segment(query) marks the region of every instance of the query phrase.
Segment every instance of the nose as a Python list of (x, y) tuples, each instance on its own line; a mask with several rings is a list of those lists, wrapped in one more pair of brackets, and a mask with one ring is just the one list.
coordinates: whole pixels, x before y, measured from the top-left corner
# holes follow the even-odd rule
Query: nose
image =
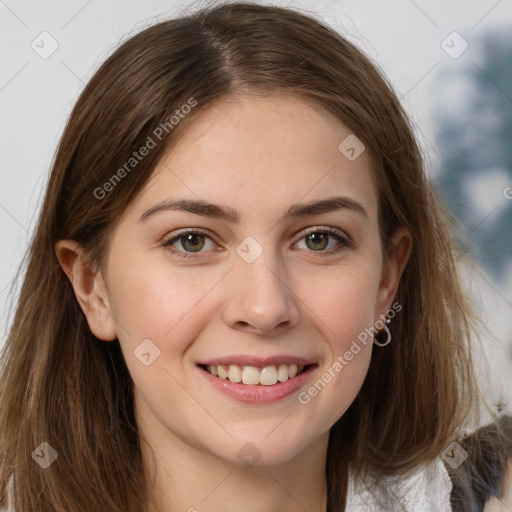
[(237, 256), (233, 269), (229, 274), (229, 282), (226, 282), (226, 298), (222, 310), (222, 318), (227, 325), (234, 329), (255, 334), (270, 334), (288, 329), (296, 325), (300, 319), (300, 314), (297, 304), (298, 298), (290, 285), (285, 282), (287, 275), (282, 264), (277, 257), (268, 256), (269, 251), (264, 251), (254, 262), (248, 263), (241, 258)]

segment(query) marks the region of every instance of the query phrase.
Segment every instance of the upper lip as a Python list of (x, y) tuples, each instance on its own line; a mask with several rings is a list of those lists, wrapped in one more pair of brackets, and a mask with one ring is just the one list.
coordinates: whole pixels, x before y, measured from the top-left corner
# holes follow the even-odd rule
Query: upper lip
[(231, 356), (226, 356), (199, 362), (198, 365), (223, 365), (236, 364), (240, 366), (248, 366), (263, 367), (273, 365), (285, 364), (308, 365), (314, 364), (316, 362), (312, 359), (289, 355), (279, 355), (264, 357), (239, 354)]

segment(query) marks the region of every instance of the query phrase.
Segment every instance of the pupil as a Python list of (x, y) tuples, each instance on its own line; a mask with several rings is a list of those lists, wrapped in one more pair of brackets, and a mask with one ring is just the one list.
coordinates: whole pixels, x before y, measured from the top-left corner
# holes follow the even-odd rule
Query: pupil
[(182, 243), (183, 248), (192, 252), (196, 252), (202, 249), (204, 245), (204, 237), (199, 234), (189, 234), (184, 237), (185, 239)]
[(308, 247), (314, 250), (318, 250), (323, 249), (327, 246), (328, 238), (326, 234), (322, 233), (311, 233), (307, 238), (307, 242), (312, 242), (313, 246), (312, 247), (307, 243)]

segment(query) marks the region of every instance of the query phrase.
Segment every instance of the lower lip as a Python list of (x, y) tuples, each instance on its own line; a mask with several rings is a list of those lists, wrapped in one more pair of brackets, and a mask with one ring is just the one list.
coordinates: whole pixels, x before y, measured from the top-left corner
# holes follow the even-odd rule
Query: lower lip
[(290, 395), (299, 390), (310, 376), (316, 367), (316, 365), (311, 365), (299, 375), (284, 382), (279, 382), (274, 385), (249, 385), (232, 382), (226, 379), (222, 379), (214, 376), (207, 371), (199, 367), (197, 368), (213, 386), (236, 400), (244, 403), (259, 404), (276, 402)]

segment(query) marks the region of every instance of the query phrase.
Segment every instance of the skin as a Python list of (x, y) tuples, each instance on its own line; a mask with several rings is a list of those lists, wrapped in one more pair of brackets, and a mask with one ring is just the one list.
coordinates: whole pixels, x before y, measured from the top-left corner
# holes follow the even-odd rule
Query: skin
[(503, 493), (502, 498), (498, 499), (495, 497), (491, 497), (486, 504), (484, 508), (484, 512), (508, 512), (512, 511), (512, 461), (508, 461), (507, 467), (503, 483), (502, 482)]
[[(308, 511), (326, 511), (326, 482), (324, 473), (329, 429), (340, 418), (356, 396), (365, 377), (372, 352), (371, 340), (306, 406), (298, 403), (296, 393), (271, 404), (241, 404), (207, 384), (196, 364), (210, 358), (239, 354), (264, 355), (290, 354), (310, 358), (318, 365), (301, 390), (307, 389), (347, 351), (355, 338), (390, 309), (411, 248), (411, 234), (403, 227), (394, 232), (392, 251), (384, 258), (378, 230), (377, 191), (369, 151), (365, 151), (354, 161), (349, 161), (337, 147), (351, 132), (345, 125), (294, 97), (261, 97), (245, 95), (226, 100), (199, 116), (156, 168), (149, 183), (130, 204), (114, 230), (105, 264), (98, 270), (85, 266), (82, 249), (73, 240), (61, 240), (56, 247), (57, 257), (72, 283), (93, 335), (108, 342), (118, 338), (135, 386), (136, 414), (148, 471), (156, 470), (155, 498), (163, 511), (296, 511), (299, 505)], [(182, 211), (161, 211), (139, 222), (141, 214), (162, 200), (199, 199), (238, 210), (239, 223)], [(325, 199), (344, 195), (363, 205), (367, 216), (347, 208), (283, 220), (282, 215), (291, 205)], [(161, 244), (183, 228), (196, 228), (212, 232), (201, 251), (183, 259), (176, 254), (186, 252), (179, 240), (174, 244), (175, 254)], [(332, 227), (353, 241), (347, 246), (330, 236), (328, 246), (316, 251), (305, 235)], [(247, 263), (235, 250), (248, 235), (254, 238), (264, 251), (253, 263)], [(160, 356), (147, 367), (132, 352), (147, 337), (160, 349)], [(245, 466), (236, 453), (250, 441), (261, 458), (256, 466)], [(149, 448), (156, 454), (153, 465)]]

